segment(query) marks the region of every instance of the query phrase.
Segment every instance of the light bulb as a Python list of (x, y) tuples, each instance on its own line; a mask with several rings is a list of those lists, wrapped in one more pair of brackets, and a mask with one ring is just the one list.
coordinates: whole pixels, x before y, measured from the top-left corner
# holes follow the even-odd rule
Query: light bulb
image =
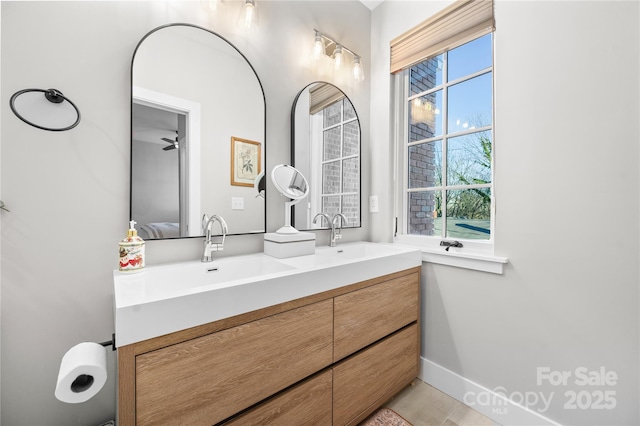
[(312, 51), (312, 58), (317, 61), (318, 60), (324, 55), (326, 54), (324, 41), (323, 41), (321, 33), (316, 31), (315, 36), (315, 38)]
[(252, 30), (256, 28), (258, 24), (258, 18), (257, 13), (256, 4), (255, 0), (245, 0), (243, 6), (241, 7), (240, 14), (237, 21), (238, 26), (248, 30)]
[(334, 52), (335, 69), (338, 70), (342, 67), (343, 61), (342, 45), (336, 45)]
[(355, 55), (354, 59), (353, 70), (353, 74), (354, 80), (356, 83), (360, 82), (364, 80), (364, 72), (362, 67), (360, 57)]
[(216, 12), (218, 8), (218, 6), (219, 0), (208, 0), (207, 3), (207, 4), (209, 11), (214, 12)]

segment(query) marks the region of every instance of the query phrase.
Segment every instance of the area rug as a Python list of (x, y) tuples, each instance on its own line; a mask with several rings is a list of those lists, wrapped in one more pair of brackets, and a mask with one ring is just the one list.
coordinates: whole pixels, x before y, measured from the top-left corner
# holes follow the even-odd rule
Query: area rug
[(367, 419), (359, 425), (362, 426), (413, 426), (408, 421), (403, 418), (398, 414), (392, 410), (387, 408), (381, 408)]

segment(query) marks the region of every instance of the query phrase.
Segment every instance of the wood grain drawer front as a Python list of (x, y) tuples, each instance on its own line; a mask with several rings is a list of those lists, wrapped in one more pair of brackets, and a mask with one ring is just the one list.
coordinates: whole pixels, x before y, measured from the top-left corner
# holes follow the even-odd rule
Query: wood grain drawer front
[(373, 410), (383, 403), (416, 377), (418, 370), (418, 327), (416, 323), (406, 328), (337, 365), (334, 369), (334, 378), (333, 401), (334, 405), (333, 422), (334, 426), (354, 424), (361, 420)]
[(340, 296), (334, 298), (334, 362), (339, 360), (357, 351), (414, 321), (418, 319), (419, 287), (419, 271), (410, 274)]
[(332, 356), (332, 300), (327, 300), (255, 321), (145, 354), (136, 357), (136, 422), (138, 426), (167, 424), (210, 425), (218, 422), (264, 399), (331, 364)]
[(328, 370), (303, 382), (234, 419), (223, 424), (226, 426), (248, 426), (291, 425), (302, 426), (306, 425), (331, 426), (332, 422), (332, 370)]

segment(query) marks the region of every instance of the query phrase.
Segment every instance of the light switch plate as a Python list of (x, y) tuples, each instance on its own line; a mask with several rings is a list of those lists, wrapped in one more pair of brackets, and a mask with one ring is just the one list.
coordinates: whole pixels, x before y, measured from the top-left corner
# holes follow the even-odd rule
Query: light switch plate
[(244, 210), (244, 198), (242, 197), (232, 197), (231, 202), (231, 206), (232, 210)]
[(378, 197), (377, 195), (371, 195), (369, 198), (369, 212), (371, 213), (375, 213), (379, 212)]

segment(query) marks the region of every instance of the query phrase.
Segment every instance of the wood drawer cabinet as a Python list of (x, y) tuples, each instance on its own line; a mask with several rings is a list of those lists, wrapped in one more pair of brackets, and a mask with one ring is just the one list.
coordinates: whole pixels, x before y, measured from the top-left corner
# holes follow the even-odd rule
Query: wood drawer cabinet
[(414, 275), (406, 275), (386, 282), (342, 295), (334, 298), (334, 362), (339, 360), (403, 327), (418, 319), (418, 293), (419, 289)]
[(415, 378), (418, 372), (418, 328), (417, 323), (403, 329), (340, 363), (334, 367), (333, 408), (333, 425), (353, 425), (362, 420)]
[(224, 426), (246, 426), (291, 425), (302, 426), (306, 425), (327, 426), (332, 426), (332, 403), (333, 371), (329, 369), (278, 395), (249, 411), (225, 423)]
[(419, 343), (418, 316), (420, 267), (418, 267), (337, 289), (122, 347), (118, 351), (118, 420), (120, 426), (173, 425), (212, 425), (222, 422), (226, 425), (312, 424), (329, 425), (356, 424), (412, 380), (418, 372)]
[(137, 425), (168, 424), (212, 425), (258, 402), (331, 364), (332, 344), (332, 307), (330, 301), (324, 301), (245, 324), (145, 354), (136, 359), (136, 378)]

